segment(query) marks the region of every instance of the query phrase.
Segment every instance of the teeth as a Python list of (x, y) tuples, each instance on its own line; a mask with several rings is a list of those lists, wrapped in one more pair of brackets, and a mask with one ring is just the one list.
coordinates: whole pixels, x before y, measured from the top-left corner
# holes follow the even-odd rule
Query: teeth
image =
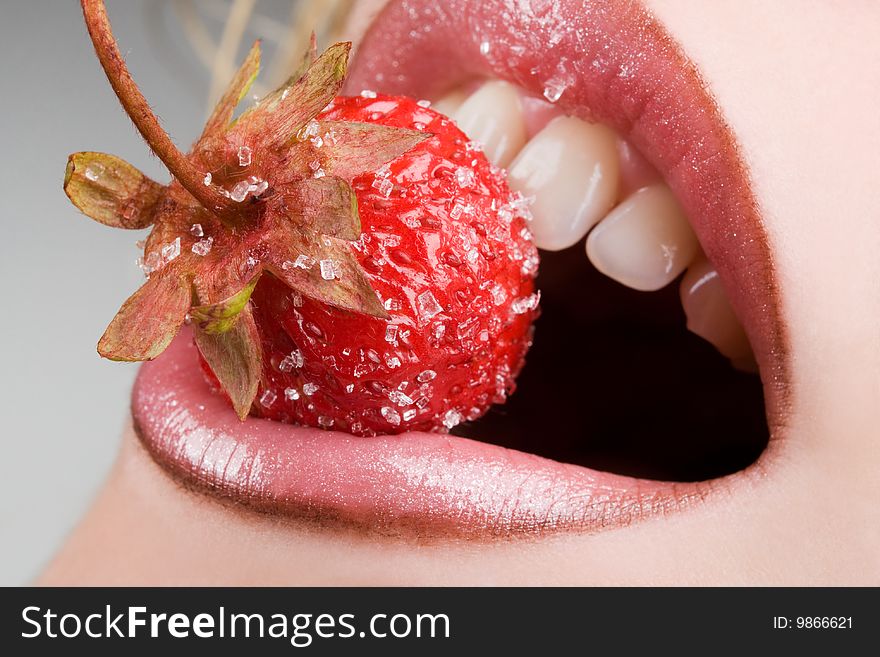
[(680, 207), (669, 188), (661, 183), (637, 190), (607, 215), (589, 236), (586, 244), (588, 257), (598, 270), (621, 283), (638, 290), (649, 291), (660, 289), (677, 277), (694, 259), (698, 251), (698, 242)]
[[(481, 143), (488, 159), (495, 165), (508, 168), (508, 179), (511, 189), (533, 199), (531, 229), (538, 247), (547, 250), (562, 250), (575, 244), (595, 226), (586, 243), (587, 256), (598, 270), (617, 281), (637, 290), (652, 291), (664, 287), (686, 270), (679, 289), (688, 329), (708, 341), (737, 368), (755, 372), (757, 368), (746, 334), (735, 315), (716, 271), (701, 252), (698, 241), (671, 190), (660, 179), (660, 174), (628, 143), (606, 127), (561, 115), (558, 108), (540, 99), (522, 95), (515, 86), (502, 81), (489, 81), (469, 96), (459, 88), (433, 103), (433, 108), (451, 117), (470, 138)], [(623, 202), (613, 207), (619, 197)]]
[(723, 355), (730, 359), (734, 366), (747, 371), (756, 371), (757, 367), (745, 332), (735, 315), (717, 273), (705, 257), (701, 256), (689, 267), (680, 284), (680, 294), (682, 305), (686, 315), (688, 329), (711, 343)]
[(449, 117), (452, 117), (467, 97), (464, 91), (460, 90), (454, 90), (431, 104), (431, 108)]
[(618, 164), (616, 138), (613, 132), (604, 126), (587, 123), (574, 117), (559, 117), (553, 120), (529, 141), (516, 158), (508, 170), (508, 180), (511, 188), (535, 199), (531, 209), (534, 219), (530, 225), (537, 247), (549, 250), (561, 250), (578, 242), (589, 230), (612, 207), (618, 186)]
[(472, 139), (481, 143), (486, 156), (494, 165), (502, 167), (506, 167), (526, 142), (526, 129), (520, 101), (520, 95), (515, 86), (502, 81), (493, 81), (484, 84), (466, 100), (455, 112), (454, 117), (459, 128)]

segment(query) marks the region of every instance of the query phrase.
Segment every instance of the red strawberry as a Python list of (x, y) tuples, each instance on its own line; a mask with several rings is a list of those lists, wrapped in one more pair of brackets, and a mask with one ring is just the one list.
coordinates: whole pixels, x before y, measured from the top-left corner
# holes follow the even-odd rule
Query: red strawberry
[[(359, 175), (353, 180), (363, 232), (351, 245), (390, 318), (378, 319), (343, 311), (294, 294), (281, 282), (262, 280), (253, 297), (266, 360), (257, 407), (262, 416), (366, 434), (453, 426), (464, 419), (476, 419), (493, 403), (505, 399), (522, 364), (537, 296), (532, 294), (537, 257), (520, 212), (500, 174), (449, 119), (409, 99), (366, 94), (369, 97), (338, 98), (318, 117), (320, 121), (361, 121), (424, 130), (434, 135), (377, 172)], [(320, 140), (333, 138), (312, 124)]]
[(175, 177), (168, 186), (159, 185), (116, 157), (91, 152), (70, 156), (64, 190), (83, 212), (102, 223), (123, 228), (153, 227), (145, 246), (144, 267), (149, 279), (121, 308), (99, 343), (99, 353), (115, 360), (148, 360), (160, 354), (189, 316), (206, 370), (226, 393), (242, 419), (252, 410), (266, 417), (365, 434), (450, 428), (463, 419), (474, 419), (509, 393), (527, 350), (538, 299), (532, 288), (538, 259), (524, 222), (522, 200), (512, 197), (501, 175), (448, 119), (406, 98), (382, 97), (335, 98), (344, 78), (350, 44), (335, 44), (317, 59), (312, 45), (300, 73), (231, 123), (232, 113), (259, 69), (259, 47), (256, 43), (188, 156), (176, 150), (131, 79), (112, 36), (102, 1), (83, 0), (84, 15), (101, 62), (127, 113)]

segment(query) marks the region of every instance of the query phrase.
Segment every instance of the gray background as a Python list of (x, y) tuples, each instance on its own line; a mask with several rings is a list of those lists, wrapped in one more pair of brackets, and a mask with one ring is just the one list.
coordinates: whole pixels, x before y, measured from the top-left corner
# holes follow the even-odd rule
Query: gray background
[[(0, 409), (2, 455), (0, 466), (0, 585), (23, 584), (34, 578), (87, 507), (111, 465), (127, 414), (128, 397), (136, 366), (105, 362), (96, 355), (95, 343), (120, 304), (144, 280), (135, 265), (137, 233), (103, 227), (78, 214), (61, 191), (67, 155), (80, 149), (116, 153), (158, 180), (167, 181), (167, 173), (142, 142), (113, 95), (93, 53), (83, 25), (78, 3), (73, 0), (3, 0), (0, 4), (0, 73), (3, 86), (2, 127), (0, 131), (0, 273), (3, 285), (2, 336), (0, 343)], [(121, 48), (138, 83), (176, 142), (185, 148), (200, 132), (208, 89), (207, 74), (186, 43), (168, 3), (161, 0), (110, 0), (107, 4)]]

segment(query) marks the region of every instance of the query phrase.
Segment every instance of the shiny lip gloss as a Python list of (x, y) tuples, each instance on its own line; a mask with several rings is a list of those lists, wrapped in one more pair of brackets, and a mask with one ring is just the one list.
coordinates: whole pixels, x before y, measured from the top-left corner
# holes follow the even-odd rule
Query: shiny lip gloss
[(745, 165), (735, 139), (696, 70), (669, 35), (640, 3), (585, 3), (574, 0), (518, 2), (511, 0), (430, 2), (406, 0), (388, 4), (362, 41), (349, 81), (349, 92), (367, 88), (419, 97), (432, 96), (474, 77), (505, 78), (540, 96), (550, 85), (563, 89), (556, 104), (567, 113), (611, 125), (656, 166), (681, 201), (706, 252), (715, 265), (749, 337), (764, 381), (771, 443), (759, 462), (741, 473), (708, 482), (672, 483), (618, 476), (462, 438), (438, 434), (417, 433), (365, 438), (251, 418), (240, 423), (223, 398), (212, 393), (202, 378), (190, 337), (184, 331), (161, 358), (142, 367), (133, 391), (132, 412), (137, 434), (153, 458), (179, 480), (253, 509), (366, 533), (424, 540), (458, 537), (478, 539), (536, 536), (564, 530), (586, 532), (620, 526), (702, 502), (763, 471), (774, 452), (786, 405), (788, 366), (785, 331), (770, 250)]

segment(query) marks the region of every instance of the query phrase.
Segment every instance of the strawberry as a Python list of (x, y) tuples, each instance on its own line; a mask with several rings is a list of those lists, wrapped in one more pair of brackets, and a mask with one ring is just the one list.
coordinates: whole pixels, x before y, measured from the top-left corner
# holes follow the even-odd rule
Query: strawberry
[(188, 320), (207, 375), (228, 397), (242, 420), (249, 414), (368, 435), (414, 430), (447, 430), (465, 419), (475, 419), (510, 393), (528, 347), (538, 299), (532, 288), (538, 260), (525, 223), (525, 201), (511, 194), (502, 175), (449, 119), (410, 99), (365, 93), (355, 98), (337, 97), (345, 76), (350, 43), (334, 44), (318, 58), (313, 42), (297, 75), (232, 121), (233, 113), (259, 69), (259, 43), (255, 44), (188, 155), (176, 150), (127, 72), (100, 0), (82, 0), (86, 22), (99, 58), (124, 108), (174, 178), (161, 186), (115, 156), (88, 152), (69, 156), (64, 191), (78, 208), (100, 223), (123, 228), (153, 227), (144, 247), (145, 284), (126, 301), (98, 343), (99, 354), (115, 360), (149, 360), (159, 355)]

